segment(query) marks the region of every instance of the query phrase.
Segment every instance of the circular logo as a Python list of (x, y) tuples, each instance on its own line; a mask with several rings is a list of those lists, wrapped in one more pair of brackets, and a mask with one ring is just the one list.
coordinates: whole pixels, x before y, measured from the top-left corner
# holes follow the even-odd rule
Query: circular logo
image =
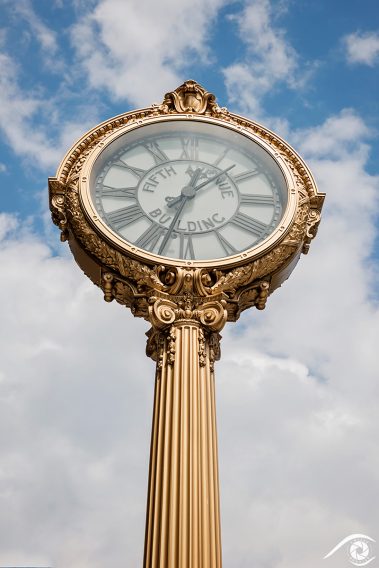
[(370, 548), (368, 542), (362, 539), (355, 539), (350, 545), (349, 550), (350, 560), (355, 566), (365, 565), (370, 555)]

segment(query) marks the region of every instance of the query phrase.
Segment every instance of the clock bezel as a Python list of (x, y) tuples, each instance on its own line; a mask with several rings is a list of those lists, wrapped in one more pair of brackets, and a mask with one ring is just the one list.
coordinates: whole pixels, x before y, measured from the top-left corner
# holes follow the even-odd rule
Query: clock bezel
[[(293, 223), (297, 209), (298, 193), (294, 176), (289, 166), (279, 152), (267, 142), (246, 128), (239, 126), (218, 118), (190, 113), (185, 115), (171, 114), (155, 117), (147, 117), (122, 126), (102, 139), (89, 153), (82, 165), (78, 187), (81, 206), (88, 221), (95, 231), (111, 245), (121, 252), (137, 259), (150, 265), (163, 264), (167, 266), (209, 268), (225, 268), (237, 266), (260, 257), (276, 246), (286, 237)], [(91, 194), (90, 182), (94, 164), (104, 150), (117, 139), (135, 130), (152, 124), (176, 121), (190, 121), (197, 122), (203, 122), (227, 128), (248, 138), (265, 150), (278, 165), (284, 177), (287, 189), (287, 204), (279, 223), (272, 233), (257, 245), (236, 254), (222, 258), (201, 260), (186, 260), (159, 255), (145, 250), (130, 243), (121, 237), (114, 231), (101, 219), (93, 201)]]

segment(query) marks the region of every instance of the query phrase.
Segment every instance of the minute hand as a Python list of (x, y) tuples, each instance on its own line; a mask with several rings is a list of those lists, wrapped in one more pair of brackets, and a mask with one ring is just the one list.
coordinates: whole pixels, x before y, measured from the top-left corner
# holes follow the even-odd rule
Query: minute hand
[[(196, 192), (204, 187), (211, 182), (216, 180), (216, 179), (230, 170), (235, 167), (235, 163), (224, 170), (220, 172), (211, 178), (208, 179), (202, 183), (192, 189), (194, 190), (192, 191)], [(172, 207), (183, 199), (183, 196), (180, 196), (175, 199), (174, 199), (167, 204), (167, 207)]]
[(184, 194), (183, 192), (185, 189), (192, 188), (196, 183), (200, 175), (202, 170), (200, 168), (196, 169), (191, 178), (190, 185), (182, 189), (182, 192), (178, 199), (181, 202), (178, 208), (172, 221), (167, 230), (163, 240), (159, 248), (158, 254), (162, 254), (172, 233), (181, 214), (187, 201), (190, 199), (189, 196)]

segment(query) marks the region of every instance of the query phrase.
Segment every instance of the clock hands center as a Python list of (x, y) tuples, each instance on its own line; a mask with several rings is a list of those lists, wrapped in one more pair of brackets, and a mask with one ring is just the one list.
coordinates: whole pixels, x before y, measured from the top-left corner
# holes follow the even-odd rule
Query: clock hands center
[(214, 176), (208, 179), (202, 183), (197, 186), (193, 187), (193, 183), (194, 176), (197, 171), (203, 171), (201, 170), (196, 170), (192, 178), (191, 177), (191, 182), (189, 186), (184, 187), (181, 192), (181, 195), (176, 198), (170, 199), (167, 203), (167, 207), (172, 207), (183, 200), (184, 198), (191, 199), (195, 196), (198, 191), (230, 170), (235, 167), (235, 163), (224, 170), (219, 172)]
[(194, 187), (197, 182), (202, 170), (201, 168), (196, 169), (191, 178), (189, 185), (182, 188), (180, 197), (179, 201), (181, 202), (170, 225), (158, 250), (158, 254), (162, 254), (172, 233), (181, 214), (187, 201), (193, 197), (195, 188)]

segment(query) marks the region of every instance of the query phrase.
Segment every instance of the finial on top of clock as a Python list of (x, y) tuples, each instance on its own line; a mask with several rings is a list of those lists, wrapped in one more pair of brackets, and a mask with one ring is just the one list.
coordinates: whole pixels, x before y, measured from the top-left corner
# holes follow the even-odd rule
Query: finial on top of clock
[(221, 109), (217, 105), (215, 95), (209, 92), (197, 82), (193, 80), (188, 80), (172, 92), (166, 93), (161, 108), (164, 113), (185, 113), (208, 114), (219, 114)]

